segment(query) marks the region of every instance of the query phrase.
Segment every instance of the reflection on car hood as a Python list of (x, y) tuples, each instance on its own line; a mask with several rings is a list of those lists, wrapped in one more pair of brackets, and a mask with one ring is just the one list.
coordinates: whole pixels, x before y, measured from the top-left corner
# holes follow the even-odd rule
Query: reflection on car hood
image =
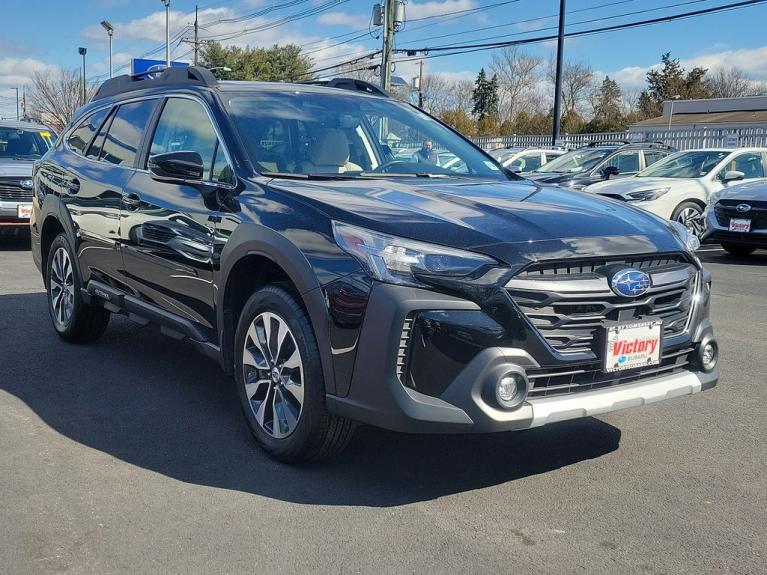
[(653, 215), (623, 203), (583, 193), (551, 187), (542, 187), (528, 181), (424, 180), (383, 180), (316, 182), (273, 180), (270, 185), (287, 194), (300, 196), (302, 201), (316, 207), (331, 218), (390, 234), (453, 247), (476, 250), (511, 263), (520, 259), (559, 258), (633, 254), (680, 250), (680, 245), (663, 220)]
[(719, 199), (735, 199), (743, 201), (767, 201), (767, 179), (760, 179), (732, 186), (724, 190), (719, 197)]
[(525, 175), (526, 178), (541, 184), (561, 184), (567, 182), (571, 182), (579, 184), (589, 180), (589, 172), (577, 173), (559, 173), (531, 172)]
[(0, 177), (30, 177), (32, 176), (34, 160), (17, 160), (10, 158), (0, 158)]

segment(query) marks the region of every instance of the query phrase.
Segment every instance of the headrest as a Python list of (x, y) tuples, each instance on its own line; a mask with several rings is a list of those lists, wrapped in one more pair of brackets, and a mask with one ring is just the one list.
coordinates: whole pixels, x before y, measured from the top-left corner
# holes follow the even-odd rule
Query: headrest
[(349, 157), (349, 146), (348, 141), (342, 130), (336, 129), (324, 130), (310, 148), (309, 153), (309, 160), (316, 165), (324, 165), (343, 166), (347, 161)]

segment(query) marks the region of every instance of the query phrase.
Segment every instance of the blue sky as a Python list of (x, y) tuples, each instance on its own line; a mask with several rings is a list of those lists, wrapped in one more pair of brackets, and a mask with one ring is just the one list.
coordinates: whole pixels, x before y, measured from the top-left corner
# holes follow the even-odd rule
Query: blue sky
[[(164, 7), (160, 0), (4, 0), (3, 34), (0, 38), (0, 116), (15, 113), (14, 87), (29, 84), (32, 70), (49, 70), (54, 66), (79, 67), (78, 45), (88, 47), (87, 75), (95, 80), (107, 73), (107, 35), (98, 23), (105, 18), (115, 26), (114, 49), (115, 67), (124, 73), (131, 59), (155, 50), (154, 57), (164, 58)], [(767, 3), (742, 9), (652, 26), (567, 40), (566, 57), (589, 63), (595, 70), (616, 77), (628, 90), (640, 87), (647, 69), (657, 63), (662, 52), (670, 51), (687, 66), (702, 65), (713, 69), (736, 65), (755, 80), (767, 80), (767, 38), (763, 32), (767, 18)], [(380, 48), (380, 41), (367, 33), (372, 0), (295, 0), (292, 6), (279, 8), (261, 16), (243, 20), (244, 16), (283, 4), (290, 0), (172, 0), (172, 36), (176, 36), (192, 23), (195, 3), (200, 7), (201, 36), (225, 38), (249, 28), (261, 29), (224, 42), (251, 46), (290, 42), (305, 46), (320, 68)], [(399, 47), (431, 47), (459, 42), (480, 42), (499, 39), (521, 39), (554, 33), (559, 0), (410, 0), (407, 6), (408, 24), (396, 39)], [(568, 30), (578, 30), (651, 18), (730, 3), (734, 0), (568, 0)], [(491, 52), (487, 51), (426, 60), (426, 71), (470, 78), (490, 60)], [(526, 45), (527, 51), (547, 58), (555, 47), (552, 43)], [(283, 18), (311, 9), (319, 11), (307, 18), (268, 28)], [(416, 62), (400, 64), (396, 73), (408, 78), (415, 74)], [(172, 55), (189, 59), (190, 45), (175, 43)], [(607, 19), (577, 24), (599, 18)]]

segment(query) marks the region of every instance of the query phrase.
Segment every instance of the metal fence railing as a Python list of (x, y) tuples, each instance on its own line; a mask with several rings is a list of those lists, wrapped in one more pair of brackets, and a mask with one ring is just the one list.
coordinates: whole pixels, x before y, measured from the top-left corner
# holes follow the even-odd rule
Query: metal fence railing
[[(661, 142), (682, 150), (700, 148), (731, 147), (756, 147), (767, 146), (767, 127), (752, 128), (724, 129), (701, 128), (686, 130), (660, 130), (644, 132), (607, 132), (584, 134), (562, 134), (559, 145), (569, 148), (575, 148), (597, 141)], [(471, 137), (473, 142), (483, 148), (488, 150), (500, 147), (534, 147), (551, 145), (551, 134), (544, 135), (519, 135), (488, 137)]]

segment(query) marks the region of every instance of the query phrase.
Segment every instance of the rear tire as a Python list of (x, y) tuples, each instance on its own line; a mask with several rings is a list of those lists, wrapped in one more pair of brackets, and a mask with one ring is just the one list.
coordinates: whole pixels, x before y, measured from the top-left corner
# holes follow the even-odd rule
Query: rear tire
[(355, 425), (352, 421), (330, 414), (325, 404), (325, 386), (317, 343), (307, 314), (294, 296), (281, 287), (267, 286), (255, 292), (246, 303), (239, 320), (235, 340), (235, 378), (243, 412), (251, 432), (259, 445), (273, 457), (284, 462), (295, 463), (315, 461), (335, 455), (345, 448), (352, 437)]
[(749, 255), (753, 253), (756, 249), (756, 247), (748, 246), (739, 244), (727, 243), (721, 243), (723, 249), (733, 256), (737, 256), (744, 257)]
[(103, 335), (109, 322), (110, 312), (102, 308), (91, 306), (83, 301), (80, 292), (82, 284), (74, 252), (65, 234), (61, 233), (52, 242), (46, 263), (45, 276), (49, 312), (54, 328), (59, 336), (66, 341), (74, 343), (85, 343), (94, 341)]

